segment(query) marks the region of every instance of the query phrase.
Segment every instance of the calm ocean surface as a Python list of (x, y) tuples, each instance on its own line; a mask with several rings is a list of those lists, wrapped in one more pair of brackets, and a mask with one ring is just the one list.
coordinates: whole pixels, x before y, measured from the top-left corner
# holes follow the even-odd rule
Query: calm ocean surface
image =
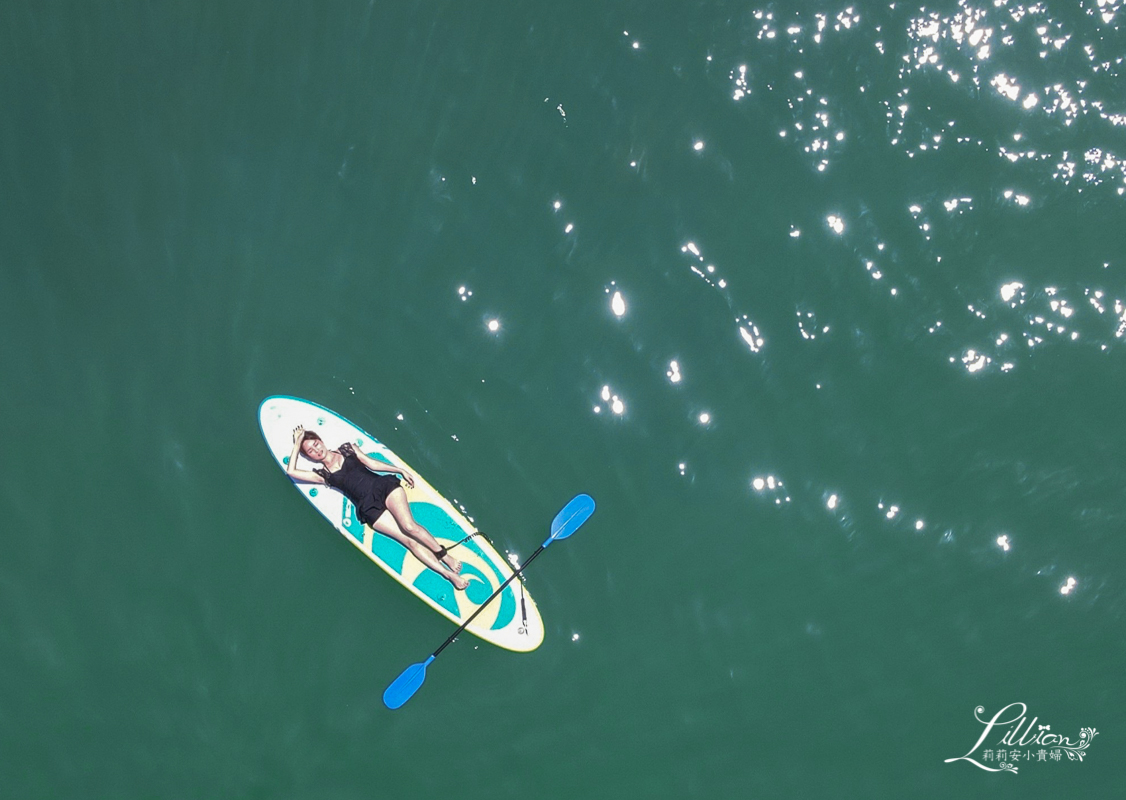
[[(1126, 381), (1126, 5), (1123, 1), (906, 3), (384, 2), (11, 2), (0, 5), (0, 403), (6, 423), (0, 481), (0, 798), (998, 798), (1122, 796), (1126, 707), (1126, 428), (1121, 407)], [(538, 652), (512, 655), (467, 636), (445, 652), (416, 698), (396, 713), (380, 703), (385, 684), (443, 641), (452, 628), (357, 554), (285, 483), (260, 439), (256, 407), (267, 394), (304, 396), (339, 412), (379, 436), (511, 552), (527, 557), (570, 497), (588, 491), (599, 509), (579, 534), (539, 558), (526, 577), (548, 629)], [(975, 750), (989, 719), (1014, 703)], [(1066, 736), (1082, 759), (1052, 746)]]

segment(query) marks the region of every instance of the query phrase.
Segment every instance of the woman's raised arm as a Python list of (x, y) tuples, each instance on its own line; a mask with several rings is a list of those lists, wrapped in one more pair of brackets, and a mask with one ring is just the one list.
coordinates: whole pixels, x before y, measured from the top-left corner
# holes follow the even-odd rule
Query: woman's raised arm
[(294, 437), (293, 448), (286, 464), (286, 472), (292, 479), (310, 483), (321, 484), (325, 483), (324, 479), (316, 473), (311, 471), (297, 469), (296, 466), (305, 432), (303, 426), (298, 425), (294, 430)]

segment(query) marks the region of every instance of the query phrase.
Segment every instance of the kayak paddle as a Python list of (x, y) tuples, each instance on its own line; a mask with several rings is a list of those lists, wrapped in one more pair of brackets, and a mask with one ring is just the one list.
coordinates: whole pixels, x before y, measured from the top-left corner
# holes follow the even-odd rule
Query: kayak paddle
[(388, 687), (383, 694), (384, 704), (391, 709), (398, 709), (412, 697), (424, 682), (427, 668), (438, 656), (477, 616), (481, 611), (545, 549), (554, 541), (570, 537), (595, 511), (595, 504), (592, 498), (585, 494), (578, 494), (562, 509), (552, 522), (550, 535), (537, 550), (476, 609), (473, 614), (446, 639), (425, 661), (413, 664), (405, 669)]

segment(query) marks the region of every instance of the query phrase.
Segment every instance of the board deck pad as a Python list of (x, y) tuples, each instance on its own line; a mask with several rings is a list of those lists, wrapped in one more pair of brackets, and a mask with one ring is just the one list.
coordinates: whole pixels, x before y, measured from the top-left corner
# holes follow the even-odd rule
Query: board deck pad
[[(297, 489), (346, 539), (421, 600), (459, 626), (513, 573), (512, 568), (484, 536), (474, 536), (455, 547), (451, 546), (477, 531), (464, 515), (380, 441), (336, 413), (313, 402), (286, 396), (271, 396), (260, 403), (259, 418), (262, 434), (276, 462), (284, 471), (293, 446), (293, 429), (299, 425), (318, 434), (331, 450), (348, 441), (374, 459), (410, 469), (417, 476), (413, 489), (403, 484), (413, 517), (463, 564), (461, 575), (474, 578), (465, 591), (457, 591), (447, 580), (418, 561), (402, 544), (359, 522), (352, 502), (334, 488), (292, 480)], [(520, 580), (515, 580), (465, 629), (484, 640), (511, 651), (526, 652), (536, 649), (543, 641), (544, 629), (538, 609)], [(300, 469), (311, 470), (317, 465), (300, 456)]]

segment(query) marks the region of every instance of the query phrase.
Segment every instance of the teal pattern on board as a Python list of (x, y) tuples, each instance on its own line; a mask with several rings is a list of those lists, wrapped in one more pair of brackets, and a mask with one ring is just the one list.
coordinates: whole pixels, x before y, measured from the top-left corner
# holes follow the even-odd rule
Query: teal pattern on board
[[(411, 507), (416, 520), (436, 536), (452, 539), (456, 541), (462, 538), (461, 529), (443, 510), (430, 503), (414, 503)], [(488, 597), (494, 587), (505, 581), (506, 576), (497, 569), (472, 538), (467, 540), (461, 545), (480, 556), (493, 571), (491, 587), (489, 577), (475, 569), (471, 571), (485, 582), (466, 591), (471, 602), (478, 603)], [(503, 629), (513, 620), (516, 610), (516, 601), (511, 585), (503, 590), (499, 598), (500, 605), (496, 620), (491, 627), (495, 630)]]

